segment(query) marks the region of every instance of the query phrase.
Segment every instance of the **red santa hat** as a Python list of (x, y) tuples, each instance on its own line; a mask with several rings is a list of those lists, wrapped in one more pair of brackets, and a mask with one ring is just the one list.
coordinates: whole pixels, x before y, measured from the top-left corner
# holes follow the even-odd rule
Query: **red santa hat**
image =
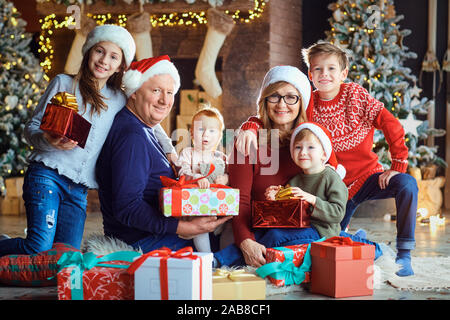
[(306, 112), (313, 109), (312, 88), (309, 80), (307, 76), (296, 67), (287, 65), (281, 66), (276, 66), (270, 69), (265, 76), (261, 87), (257, 101), (259, 103), (263, 91), (270, 85), (274, 83), (282, 81), (290, 84), (296, 88), (300, 94), (302, 99), (302, 104), (304, 107)]
[(134, 62), (132, 62), (130, 68), (125, 73), (122, 81), (127, 97), (129, 97), (136, 91), (149, 79), (154, 76), (162, 74), (169, 74), (173, 79), (175, 83), (174, 86), (174, 94), (177, 92), (180, 86), (180, 77), (177, 69), (170, 60), (169, 56), (165, 55), (153, 57)]
[(343, 180), (346, 174), (346, 169), (340, 164), (338, 164), (337, 159), (333, 150), (331, 140), (331, 135), (329, 131), (324, 127), (318, 123), (310, 122), (303, 122), (296, 127), (293, 132), (291, 138), (290, 143), (290, 147), (291, 157), (293, 157), (294, 152), (294, 141), (296, 136), (304, 129), (308, 129), (318, 138), (322, 145), (326, 155), (326, 160), (324, 161), (334, 167), (336, 171)]

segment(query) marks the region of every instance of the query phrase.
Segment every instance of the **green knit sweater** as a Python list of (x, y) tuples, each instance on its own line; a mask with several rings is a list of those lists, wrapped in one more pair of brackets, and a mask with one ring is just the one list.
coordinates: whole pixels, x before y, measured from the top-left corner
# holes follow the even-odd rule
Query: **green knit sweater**
[(339, 176), (332, 168), (326, 167), (322, 172), (308, 175), (301, 173), (290, 180), (289, 184), (294, 187), (298, 187), (304, 191), (316, 196), (316, 203), (313, 209), (311, 217), (311, 225), (315, 227), (321, 237), (328, 237), (338, 236), (341, 230), (340, 223), (345, 214), (348, 195), (348, 189)]

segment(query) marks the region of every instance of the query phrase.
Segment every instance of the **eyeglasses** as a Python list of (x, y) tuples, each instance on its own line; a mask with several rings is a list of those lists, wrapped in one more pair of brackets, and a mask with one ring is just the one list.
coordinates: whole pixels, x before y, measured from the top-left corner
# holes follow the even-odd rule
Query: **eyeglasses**
[(300, 97), (297, 95), (286, 95), (282, 96), (278, 94), (274, 94), (269, 96), (266, 98), (266, 101), (273, 103), (279, 103), (282, 98), (286, 104), (289, 105), (293, 105), (297, 103), (299, 101)]

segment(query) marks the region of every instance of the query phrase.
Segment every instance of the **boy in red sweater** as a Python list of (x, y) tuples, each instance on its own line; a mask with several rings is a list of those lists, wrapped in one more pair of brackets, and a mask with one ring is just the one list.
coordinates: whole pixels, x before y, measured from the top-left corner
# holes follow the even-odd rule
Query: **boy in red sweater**
[[(405, 144), (403, 127), (397, 119), (386, 109), (382, 103), (374, 98), (360, 85), (352, 82), (344, 83), (348, 73), (348, 60), (345, 52), (330, 43), (320, 42), (308, 48), (303, 50), (303, 58), (309, 69), (308, 74), (317, 90), (313, 92), (314, 107), (307, 109), (307, 118), (322, 125), (328, 129), (332, 136), (332, 142), (338, 162), (346, 168), (346, 175), (343, 181), (348, 186), (349, 196), (345, 216), (341, 223), (342, 230), (346, 229), (355, 210), (363, 201), (376, 199), (395, 198), (397, 213), (397, 255), (396, 262), (401, 266), (396, 275), (403, 276), (413, 275), (410, 252), (415, 246), (415, 229), (418, 191), (416, 179), (405, 173), (408, 165), (408, 150)], [(390, 169), (385, 171), (379, 162), (376, 154), (372, 151), (374, 130), (381, 129), (388, 143), (392, 161)], [(248, 153), (250, 144), (256, 145), (246, 132), (247, 139), (238, 139), (236, 144), (237, 148)], [(259, 129), (259, 118), (251, 117), (248, 122), (243, 125), (241, 129)]]

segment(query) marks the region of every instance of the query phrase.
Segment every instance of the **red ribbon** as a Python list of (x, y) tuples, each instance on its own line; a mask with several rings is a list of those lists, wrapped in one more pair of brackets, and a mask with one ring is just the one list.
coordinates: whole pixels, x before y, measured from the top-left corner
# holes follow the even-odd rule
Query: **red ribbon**
[[(160, 280), (161, 300), (168, 300), (169, 295), (168, 288), (168, 274), (167, 261), (169, 258), (182, 259), (186, 259), (195, 260), (200, 258), (199, 256), (193, 254), (193, 250), (192, 247), (186, 247), (173, 252), (167, 247), (162, 247), (162, 248), (151, 251), (141, 256), (131, 264), (127, 271), (132, 276), (138, 268), (150, 257), (161, 257), (160, 262)], [(202, 260), (200, 259), (200, 301), (202, 298)]]
[[(207, 177), (212, 174), (215, 168), (214, 164), (211, 163), (209, 172), (206, 176), (195, 179), (190, 180), (186, 180), (186, 178), (183, 174), (179, 179), (180, 180), (175, 180), (165, 176), (160, 176), (160, 179), (164, 187), (172, 189), (172, 216), (182, 216), (182, 210), (181, 206), (182, 202), (182, 189), (191, 188), (196, 188), (200, 187), (195, 183), (202, 179)], [(219, 184), (210, 184), (210, 188), (231, 188), (231, 187)]]
[[(356, 259), (361, 259), (361, 245), (363, 245), (359, 242), (354, 242), (351, 238), (347, 237), (343, 237), (335, 236), (323, 241), (324, 242), (332, 243), (335, 246), (350, 246), (354, 247), (352, 249), (353, 259), (358, 260)], [(320, 253), (320, 257), (323, 258), (326, 256), (326, 247), (322, 246), (321, 249)]]

